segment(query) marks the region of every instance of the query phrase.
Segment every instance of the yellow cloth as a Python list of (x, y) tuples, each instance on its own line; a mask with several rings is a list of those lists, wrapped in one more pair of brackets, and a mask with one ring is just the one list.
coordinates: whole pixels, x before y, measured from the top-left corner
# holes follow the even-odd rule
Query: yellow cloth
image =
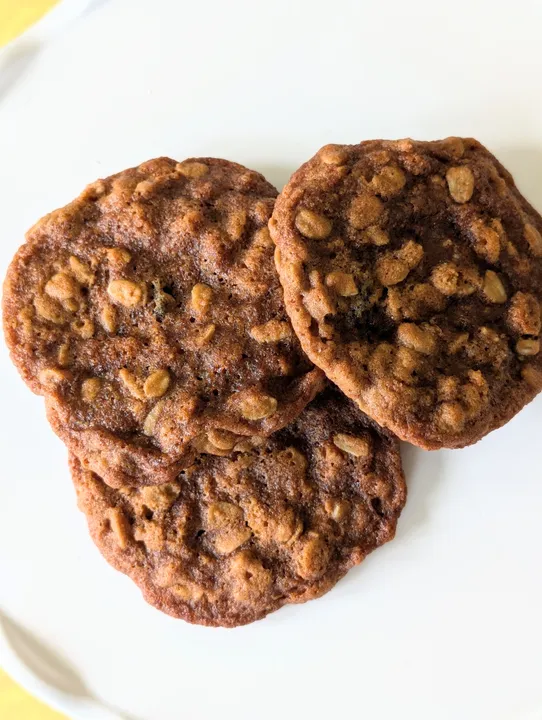
[(30, 696), (17, 685), (0, 669), (0, 717), (3, 720), (63, 720), (63, 716), (51, 710), (41, 703)]
[(56, 4), (57, 0), (0, 0), (0, 47), (18, 35), (44, 15), (52, 6)]

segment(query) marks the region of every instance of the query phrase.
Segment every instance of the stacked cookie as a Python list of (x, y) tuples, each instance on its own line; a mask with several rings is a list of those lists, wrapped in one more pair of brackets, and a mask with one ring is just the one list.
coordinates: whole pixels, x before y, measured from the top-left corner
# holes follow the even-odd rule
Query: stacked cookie
[(481, 144), (472, 139), (450, 138), (441, 142), (371, 141), (352, 146), (327, 146), (295, 173), (278, 200), (270, 226), (277, 248), (276, 259), (288, 313), (305, 352), (360, 408), (400, 437), (425, 449), (464, 447), (508, 421), (542, 389), (542, 358), (539, 340), (542, 293), (542, 218), (519, 193), (510, 174)]
[(234, 163), (216, 159), (154, 160), (89, 186), (75, 202), (39, 221), (9, 268), (4, 291), (4, 329), (13, 360), (30, 388), (45, 397), (48, 420), (69, 449), (72, 477), (94, 541), (106, 559), (140, 586), (146, 599), (161, 610), (195, 623), (230, 626), (251, 622), (286, 604), (321, 596), (372, 550), (393, 537), (406, 494), (396, 435), (425, 448), (466, 446), (508, 420), (542, 388), (542, 362), (538, 353), (542, 294), (542, 219), (520, 195), (507, 171), (477, 141), (454, 139), (431, 143), (371, 141), (354, 146), (327, 146), (296, 172), (280, 196), (262, 176)]
[(73, 203), (41, 220), (31, 231), (8, 271), (4, 294), (4, 327), (12, 358), (30, 388), (45, 397), (48, 420), (70, 450), (70, 465), (81, 509), (85, 512), (93, 539), (110, 563), (133, 578), (149, 602), (170, 614), (203, 624), (230, 626), (250, 622), (289, 602), (300, 602), (322, 594), (366, 554), (392, 537), (406, 494), (397, 440), (363, 415), (335, 390), (324, 389), (325, 375), (306, 358), (285, 312), (268, 226), (277, 192), (262, 176), (231, 162), (206, 158), (178, 163), (168, 159), (154, 160), (90, 186)]

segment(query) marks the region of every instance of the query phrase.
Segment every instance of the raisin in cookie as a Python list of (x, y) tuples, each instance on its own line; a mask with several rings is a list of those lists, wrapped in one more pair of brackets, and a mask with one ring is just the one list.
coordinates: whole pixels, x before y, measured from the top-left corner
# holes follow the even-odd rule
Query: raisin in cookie
[(328, 145), (295, 173), (277, 201), (270, 226), (277, 248), (275, 257), (291, 321), (306, 353), (362, 410), (402, 438), (427, 449), (467, 446), (505, 423), (542, 389), (542, 356), (540, 350), (542, 283), (542, 218), (520, 194), (510, 174), (481, 144), (472, 139), (450, 138), (439, 142), (371, 141), (351, 146)]
[(9, 268), (4, 293), (4, 328), (12, 358), (31, 390), (46, 397), (49, 418), (56, 432), (89, 468), (96, 470), (111, 484), (165, 482), (200, 450), (222, 452), (234, 446), (238, 436), (270, 433), (294, 420), (319, 389), (323, 378), (303, 354), (283, 308), (282, 290), (273, 263), (273, 246), (267, 226), (277, 192), (261, 175), (229, 161), (206, 158), (178, 162), (162, 157), (90, 185), (73, 203), (43, 218), (32, 228)]
[(324, 594), (353, 566), (361, 562), (368, 553), (394, 537), (397, 519), (405, 503), (406, 492), (397, 439), (361, 414), (354, 404), (335, 391), (327, 390), (318, 397), (293, 424), (269, 438), (246, 438), (226, 458), (203, 454), (173, 482), (157, 486), (111, 488), (95, 474), (84, 470), (74, 455), (70, 461), (80, 509), (85, 513), (93, 540), (111, 566), (128, 575), (140, 587), (146, 600), (166, 613), (198, 624), (232, 626), (253, 622), (287, 603), (303, 602)]

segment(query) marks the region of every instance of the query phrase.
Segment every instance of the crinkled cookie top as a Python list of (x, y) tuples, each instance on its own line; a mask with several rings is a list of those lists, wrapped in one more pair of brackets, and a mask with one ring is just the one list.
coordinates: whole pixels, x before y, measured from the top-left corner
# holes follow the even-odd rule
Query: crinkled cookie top
[(379, 428), (337, 391), (324, 391), (306, 409), (295, 423), (266, 439), (248, 438), (226, 456), (201, 455), (171, 483), (155, 486), (110, 488), (95, 474), (84, 470), (78, 460), (72, 455), (71, 466), (80, 509), (86, 514), (90, 532), (101, 553), (114, 567), (130, 576), (141, 588), (146, 600), (161, 610), (194, 623), (231, 626), (252, 622), (287, 603), (302, 602), (326, 593), (352, 566), (394, 535), (397, 520), (407, 497), (397, 441), (392, 434)]
[(277, 247), (276, 260), (290, 318), (306, 353), (365, 412), (404, 439), (426, 448), (460, 447), (474, 442), (507, 421), (542, 389), (542, 357), (540, 349), (542, 286), (542, 218), (520, 194), (510, 174), (480, 143), (471, 139), (450, 138), (435, 142), (373, 140), (352, 146), (328, 145), (295, 173), (276, 203), (270, 228)]
[[(9, 268), (4, 291), (4, 327), (12, 358), (31, 389), (47, 398), (48, 415), (54, 429), (83, 462), (113, 484), (162, 482), (172, 478), (198, 451), (221, 452), (234, 446), (240, 436), (271, 433), (294, 419), (321, 387), (321, 375), (304, 356), (284, 310), (282, 292), (272, 260), (273, 249), (267, 226), (277, 192), (262, 176), (232, 162), (208, 158), (192, 159), (180, 163), (162, 157), (92, 184), (71, 204), (45, 217), (32, 228)], [(221, 443), (214, 446), (209, 434), (212, 430), (223, 431)]]

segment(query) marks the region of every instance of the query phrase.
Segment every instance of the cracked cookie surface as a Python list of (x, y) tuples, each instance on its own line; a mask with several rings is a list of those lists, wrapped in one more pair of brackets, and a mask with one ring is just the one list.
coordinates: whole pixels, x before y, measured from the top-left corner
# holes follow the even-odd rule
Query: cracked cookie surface
[[(167, 482), (198, 452), (230, 450), (241, 435), (268, 434), (292, 421), (322, 386), (322, 375), (304, 356), (283, 308), (282, 290), (273, 263), (273, 246), (267, 227), (277, 191), (260, 175), (234, 163), (208, 157), (179, 162), (161, 157), (92, 184), (71, 204), (46, 216), (32, 228), (10, 266), (4, 289), (4, 328), (13, 361), (32, 390), (46, 398), (48, 416), (55, 431), (83, 461), (113, 484)], [(211, 444), (209, 432), (222, 429), (230, 438), (219, 447)]]
[(303, 602), (326, 593), (347, 571), (377, 547), (391, 539), (407, 495), (397, 441), (393, 434), (379, 428), (335, 389), (323, 391), (293, 424), (268, 438), (248, 438), (226, 457), (203, 454), (173, 482), (157, 486), (111, 488), (94, 473), (84, 470), (74, 455), (69, 459), (80, 508), (85, 513), (92, 538), (109, 564), (132, 578), (148, 602), (163, 611), (191, 622), (208, 625), (236, 626), (256, 620), (288, 603)]
[(433, 142), (374, 140), (355, 145), (327, 145), (294, 174), (277, 201), (269, 228), (277, 247), (275, 259), (284, 290), (286, 307), (306, 354), (365, 412), (403, 439), (428, 449), (466, 446), (505, 423), (542, 389), (542, 357), (540, 347), (542, 288), (542, 218), (518, 191), (509, 172), (475, 139), (450, 138)]

